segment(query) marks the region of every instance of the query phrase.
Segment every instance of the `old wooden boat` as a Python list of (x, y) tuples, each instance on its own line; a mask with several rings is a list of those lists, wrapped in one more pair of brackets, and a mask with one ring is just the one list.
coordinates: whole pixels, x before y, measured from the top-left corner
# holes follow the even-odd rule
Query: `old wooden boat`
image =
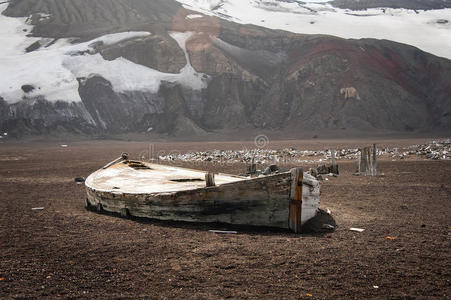
[(298, 168), (283, 173), (253, 178), (224, 174), (213, 174), (202, 171), (132, 160), (123, 156), (91, 174), (85, 181), (87, 193), (86, 206), (97, 210), (118, 213), (124, 216), (131, 216), (151, 218), (155, 219), (197, 222), (217, 222), (235, 224), (277, 227), (290, 229), (296, 232), (300, 232), (302, 225), (316, 214), (319, 206), (320, 185), (318, 181), (312, 176)]

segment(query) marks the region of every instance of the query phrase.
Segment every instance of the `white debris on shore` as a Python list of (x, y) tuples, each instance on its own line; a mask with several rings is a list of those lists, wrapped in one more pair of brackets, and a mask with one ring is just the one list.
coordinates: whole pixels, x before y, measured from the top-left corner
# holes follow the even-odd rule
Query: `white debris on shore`
[[(159, 157), (160, 160), (173, 161), (198, 161), (237, 163), (251, 163), (253, 159), (255, 164), (284, 163), (313, 163), (327, 161), (330, 157), (330, 150), (323, 151), (323, 150), (314, 151), (308, 150), (297, 150), (292, 148), (288, 149), (281, 150), (261, 149), (229, 150), (218, 150), (208, 151), (190, 152), (182, 154), (173, 153), (168, 155), (163, 155)], [(352, 155), (354, 159), (359, 149), (352, 149), (343, 153), (345, 153), (350, 160)]]
[[(293, 148), (287, 148), (282, 150), (266, 149), (221, 150), (189, 152), (185, 153), (179, 153), (173, 152), (167, 155), (160, 155), (159, 159), (165, 161), (211, 162), (216, 163), (250, 163), (253, 161), (257, 164), (281, 164), (318, 163), (330, 161), (332, 150), (297, 150)], [(451, 159), (451, 141), (449, 140), (433, 141), (420, 145), (414, 145), (407, 148), (407, 151), (402, 151), (398, 148), (382, 148), (377, 150), (377, 156), (383, 156), (394, 159), (403, 159), (410, 156), (418, 156), (427, 159), (442, 160)], [(355, 160), (359, 155), (359, 148), (350, 148), (348, 149), (336, 149), (336, 160)]]
[(427, 159), (440, 160), (444, 160), (451, 159), (451, 139), (436, 141), (432, 141), (428, 143), (419, 145), (415, 145), (411, 146), (411, 150), (402, 153), (401, 155), (402, 159), (404, 156), (413, 155), (425, 156)]

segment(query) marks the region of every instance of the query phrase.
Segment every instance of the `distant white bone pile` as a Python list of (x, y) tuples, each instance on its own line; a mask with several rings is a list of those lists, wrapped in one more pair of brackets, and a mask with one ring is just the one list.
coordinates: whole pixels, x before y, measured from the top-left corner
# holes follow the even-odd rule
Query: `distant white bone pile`
[[(289, 149), (287, 148), (282, 150), (264, 149), (223, 150), (204, 151), (183, 153), (173, 152), (159, 156), (159, 160), (168, 161), (203, 162), (224, 163), (249, 163), (253, 161), (257, 164), (285, 164), (316, 163), (327, 162), (331, 159), (332, 150), (297, 150), (293, 148)], [(410, 146), (406, 151), (401, 151), (397, 148), (382, 148), (377, 150), (377, 156), (383, 156), (394, 159), (403, 159), (412, 156), (428, 159), (441, 160), (447, 160), (451, 159), (451, 142), (449, 139), (440, 141), (432, 141), (426, 144)], [(359, 155), (359, 148), (350, 148), (348, 149), (336, 149), (336, 160), (351, 160), (356, 159)]]

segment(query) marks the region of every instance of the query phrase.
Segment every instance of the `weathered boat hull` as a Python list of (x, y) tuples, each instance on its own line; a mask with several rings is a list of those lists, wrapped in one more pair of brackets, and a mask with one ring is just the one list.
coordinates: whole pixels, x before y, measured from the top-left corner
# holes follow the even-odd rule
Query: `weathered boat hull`
[[(301, 213), (298, 218), (301, 225), (314, 216), (319, 205), (319, 184), (313, 177), (303, 176), (301, 180), (302, 184), (301, 195), (295, 196), (295, 181), (291, 172), (249, 179), (232, 177), (237, 181), (219, 184), (215, 186), (172, 191), (156, 192), (135, 192), (116, 190), (107, 190), (96, 187), (95, 181), (88, 178), (86, 185), (87, 193), (87, 205), (103, 210), (132, 216), (164, 220), (188, 221), (193, 222), (218, 222), (234, 224), (265, 226), (294, 229), (290, 225), (290, 202), (295, 202), (297, 196), (302, 202), (298, 203)], [(147, 164), (154, 169), (156, 165)], [(97, 175), (102, 174), (101, 169)]]

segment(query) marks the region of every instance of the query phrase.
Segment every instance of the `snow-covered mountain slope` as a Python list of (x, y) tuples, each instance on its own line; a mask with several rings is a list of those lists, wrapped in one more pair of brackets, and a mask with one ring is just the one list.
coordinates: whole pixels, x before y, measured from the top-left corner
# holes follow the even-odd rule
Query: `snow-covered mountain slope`
[[(323, 34), (332, 35), (344, 38), (369, 38), (384, 39), (412, 45), (435, 55), (451, 59), (451, 8), (420, 10), (400, 8), (376, 7), (360, 10), (354, 10), (335, 7), (330, 1), (312, 0), (299, 1), (295, 0), (176, 0), (183, 4), (185, 8), (239, 23), (244, 24), (253, 24), (273, 29), (278, 29), (305, 34)], [(350, 1), (335, 1), (342, 6), (350, 6)], [(443, 5), (451, 7), (450, 0), (440, 1)], [(396, 5), (399, 1), (391, 1)]]
[[(33, 27), (28, 25), (25, 18), (15, 18), (7, 17), (1, 14), (9, 4), (0, 4), (0, 67), (0, 95), (7, 103), (15, 103), (27, 98), (42, 97), (49, 101), (80, 102), (78, 78), (89, 78), (93, 76), (101, 76), (112, 83), (113, 89), (117, 93), (140, 90), (154, 93), (158, 91), (161, 81), (178, 82), (187, 87), (199, 90), (206, 87), (206, 76), (195, 71), (190, 64), (186, 50), (185, 43), (192, 33), (172, 32), (171, 36), (177, 41), (186, 54), (187, 64), (178, 74), (164, 73), (148, 67), (134, 63), (122, 57), (111, 60), (104, 59), (95, 48), (101, 45), (103, 47), (131, 40), (138, 42), (152, 34), (148, 32), (124, 32), (105, 35), (86, 42), (72, 44), (70, 39), (59, 39), (28, 37), (27, 32)], [(30, 45), (38, 45), (36, 50), (30, 51)]]

